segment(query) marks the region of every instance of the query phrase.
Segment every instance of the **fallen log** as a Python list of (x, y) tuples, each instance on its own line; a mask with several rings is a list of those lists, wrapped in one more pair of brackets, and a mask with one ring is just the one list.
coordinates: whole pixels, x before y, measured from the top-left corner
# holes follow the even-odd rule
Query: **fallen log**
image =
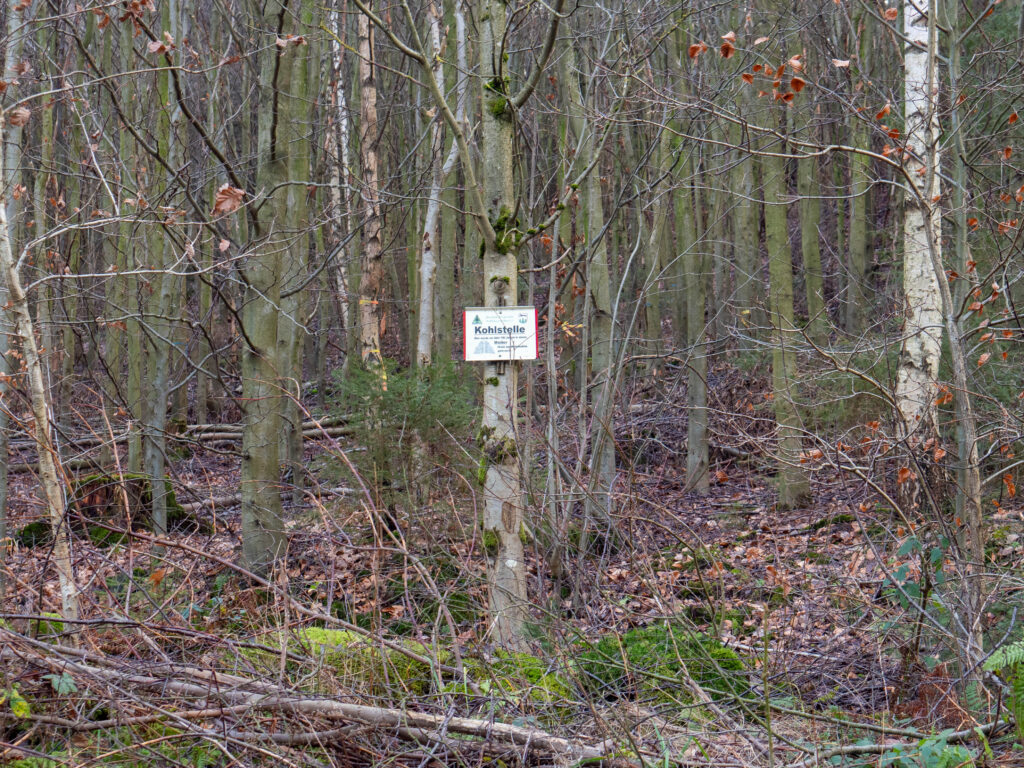
[[(242, 440), (242, 432), (240, 431), (212, 432), (180, 435), (169, 439), (187, 440), (215, 445), (223, 443), (234, 443)], [(307, 440), (325, 437), (340, 437), (350, 435), (352, 431), (351, 427), (343, 426), (303, 429), (302, 438)], [(88, 468), (105, 471), (96, 459), (86, 457), (62, 461), (61, 468), (74, 470)], [(8, 472), (14, 473), (32, 471), (37, 468), (37, 462), (21, 462), (8, 464)], [(75, 447), (84, 449), (97, 447), (102, 443), (99, 439), (90, 437), (74, 442)], [(124, 443), (129, 438), (125, 435), (118, 435), (112, 439), (104, 441), (107, 445)]]
[[(241, 423), (224, 423), (222, 424), (200, 424), (186, 425), (184, 433), (202, 432), (240, 432), (244, 429)], [(348, 416), (332, 416), (317, 420), (303, 421), (302, 426), (303, 431), (316, 430), (323, 428), (345, 425), (348, 421)]]
[[(205, 424), (187, 425), (179, 434), (168, 433), (168, 439), (189, 439), (201, 441), (208, 441), (240, 439), (243, 429), (241, 424), (227, 423), (229, 424)], [(346, 426), (347, 420), (343, 417), (330, 417), (318, 422), (314, 421), (302, 422), (302, 432), (304, 439), (323, 436), (342, 436), (350, 433), (350, 427)], [(103, 445), (122, 444), (130, 438), (126, 433), (112, 436), (89, 435), (67, 439), (67, 444), (80, 448), (87, 448)], [(28, 448), (33, 447), (28, 443), (16, 443), (11, 447)]]
[(289, 690), (275, 684), (182, 664), (161, 663), (158, 674), (151, 670), (142, 674), (124, 659), (40, 641), (0, 627), (0, 658), (9, 663), (29, 660), (54, 672), (109, 683), (114, 690), (149, 690), (159, 697), (159, 709), (168, 707), (168, 693), (203, 702), (202, 710), (210, 710), (212, 701), (223, 702), (222, 707), (299, 715), (357, 724), (403, 738), (447, 741), (447, 734), (456, 734), (521, 750), (524, 755), (539, 754), (551, 756), (563, 764), (608, 757), (617, 746), (609, 740), (593, 744), (582, 743), (552, 734), (539, 728), (498, 722), (494, 720), (459, 717), (360, 704), (312, 696)]
[(179, 503), (179, 507), (186, 512), (193, 512), (205, 509), (215, 510), (241, 503), (241, 494), (226, 495), (209, 497), (193, 502)]
[[(97, 460), (90, 458), (75, 459), (67, 460), (60, 463), (60, 468), (64, 470), (68, 470), (89, 469), (102, 472), (104, 470)], [(8, 464), (7, 473), (35, 472), (38, 471), (38, 461), (31, 462), (21, 462)]]
[[(238, 441), (242, 439), (242, 430), (237, 430), (226, 431), (190, 433), (177, 437), (180, 439), (186, 439), (204, 442)], [(323, 437), (337, 437), (352, 434), (352, 428), (347, 426), (334, 426), (331, 427), (304, 429), (302, 435), (304, 439), (313, 439)]]

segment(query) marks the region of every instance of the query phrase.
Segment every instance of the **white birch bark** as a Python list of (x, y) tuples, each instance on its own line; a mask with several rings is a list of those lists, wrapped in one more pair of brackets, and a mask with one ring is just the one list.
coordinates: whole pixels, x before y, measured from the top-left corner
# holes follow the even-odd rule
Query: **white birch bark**
[(934, 30), (929, 34), (929, 0), (906, 2), (904, 10), (904, 32), (907, 39), (905, 57), (905, 116), (909, 157), (906, 161), (910, 189), (906, 195), (904, 233), (904, 275), (903, 280), (905, 307), (904, 336), (898, 372), (896, 392), (904, 437), (916, 443), (934, 431), (936, 413), (935, 404), (942, 335), (941, 295), (933, 259), (941, 260), (940, 230), (941, 210), (935, 202), (939, 194), (939, 131), (937, 101), (937, 60)]
[[(6, 201), (0, 199), (0, 266), (8, 292), (15, 323), (15, 331), (21, 340), (34, 422), (34, 434), (38, 455), (40, 483), (53, 534), (52, 559), (58, 575), (63, 617), (72, 620), (79, 618), (78, 591), (74, 577), (69, 531), (64, 514), (66, 499), (59, 477), (57, 453), (52, 439), (51, 420), (52, 410), (44, 383), (42, 367), (27, 298), (21, 282), (12, 247)], [(4, 140), (5, 116), (0, 119), (0, 145)], [(7, 179), (3, 164), (3, 153), (0, 153), (0, 178)]]
[[(8, 353), (11, 337), (15, 330), (15, 318), (8, 308), (9, 296), (5, 281), (0, 280), (0, 402), (4, 402), (9, 390), (9, 376), (11, 369)], [(12, 223), (16, 214), (16, 203), (10, 191), (17, 180), (17, 174), (20, 163), (21, 127), (9, 126), (5, 151), (2, 188), (7, 197), (7, 220)], [(9, 82), (17, 80), (17, 68), (23, 51), (25, 35), (19, 33), (23, 17), (15, 8), (20, 0), (9, 0), (7, 12), (7, 45), (4, 66), (5, 79)], [(5, 556), (6, 548), (3, 543), (7, 535), (7, 516), (8, 470), (6, 461), (0, 461), (0, 566)], [(7, 457), (9, 436), (9, 416), (6, 408), (0, 408), (0, 457)], [(0, 600), (4, 599), (6, 580), (0, 568)]]
[[(458, 144), (453, 141), (447, 157), (441, 159), (444, 141), (443, 116), (437, 113), (432, 130), (431, 153), (432, 180), (422, 232), (419, 277), (420, 283), (416, 362), (419, 367), (430, 366), (432, 359), (435, 318), (434, 314), (436, 275), (438, 259), (437, 250), (440, 246), (440, 234), (439, 227), (442, 191), (446, 180), (453, 170), (458, 157)], [(429, 32), (431, 70), (436, 84), (441, 93), (445, 93), (444, 72), (441, 43), (440, 18), (436, 0), (430, 0), (427, 5)], [(457, 3), (455, 11), (459, 73), (456, 118), (461, 124), (464, 120), (466, 84), (465, 47), (465, 19), (461, 3)]]
[[(338, 162), (332, 164), (331, 177), (331, 195), (334, 212), (346, 222), (353, 222), (351, 175), (349, 108), (344, 71), (342, 41), (343, 23), (341, 14), (334, 9), (331, 14), (333, 28), (338, 34), (331, 37), (333, 90), (332, 90), (335, 125), (327, 132), (328, 156), (338, 157)], [(347, 271), (351, 255), (350, 248), (343, 242), (348, 233), (348, 225), (344, 226), (335, 226), (336, 236), (341, 240), (333, 271), (336, 290), (343, 309), (341, 313), (342, 330), (345, 334), (354, 324)]]

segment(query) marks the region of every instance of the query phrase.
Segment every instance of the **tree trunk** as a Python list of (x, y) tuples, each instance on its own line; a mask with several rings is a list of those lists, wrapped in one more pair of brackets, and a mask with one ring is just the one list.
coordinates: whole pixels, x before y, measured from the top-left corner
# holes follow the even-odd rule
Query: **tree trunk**
[(707, 395), (707, 327), (706, 314), (708, 278), (703, 197), (701, 193), (701, 163), (699, 159), (687, 163), (687, 177), (680, 192), (689, 211), (683, 212), (684, 226), (688, 248), (683, 257), (686, 265), (687, 359), (687, 407), (688, 417), (687, 440), (687, 488), (703, 494), (709, 489), (709, 463)]
[[(0, 199), (0, 263), (15, 323), (15, 331), (21, 340), (22, 352), (26, 369), (33, 420), (34, 437), (38, 454), (40, 483), (53, 535), (52, 560), (58, 575), (63, 618), (74, 620), (79, 617), (78, 589), (75, 583), (70, 543), (70, 531), (65, 519), (66, 500), (58, 469), (59, 458), (52, 439), (51, 420), (52, 408), (45, 386), (43, 372), (27, 297), (22, 286), (12, 248), (6, 201)], [(4, 121), (0, 117), (0, 145), (4, 138)], [(4, 167), (0, 167), (0, 179), (7, 179), (7, 173)], [(4, 153), (0, 153), (0, 163), (5, 162)]]
[[(592, 406), (589, 415), (591, 454), (589, 470), (591, 479), (584, 504), (586, 532), (595, 521), (601, 526), (604, 538), (614, 531), (611, 498), (616, 469), (614, 434), (613, 405), (615, 372), (613, 368), (613, 325), (610, 276), (600, 175), (596, 167), (584, 183), (585, 246), (588, 255), (585, 267), (585, 283), (589, 314), (590, 366), (591, 388), (581, 390)], [(571, 41), (565, 50), (571, 123), (581, 149), (579, 161), (585, 168), (597, 159), (599, 137), (593, 121), (585, 119), (585, 97), (581, 90), (573, 45)], [(591, 77), (588, 96), (592, 110), (596, 110), (595, 79)]]
[[(316, 82), (310, 69), (311, 45), (295, 46), (287, 55), (294, 58), (288, 83), (291, 92), (287, 94), (285, 117), (293, 131), (287, 138), (287, 161), (289, 185), (277, 194), (284, 196), (284, 209), (281, 220), (287, 239), (282, 274), (281, 312), (278, 321), (277, 368), (282, 384), (282, 439), (280, 464), (288, 470), (292, 504), (300, 504), (303, 498), (304, 476), (302, 429), (302, 384), (304, 377), (304, 340), (307, 327), (307, 292), (303, 285), (306, 279), (311, 245), (307, 186), (296, 182), (308, 182), (311, 170), (310, 143), (307, 130), (298, 130), (305, 118), (304, 110), (297, 105), (311, 103), (315, 100)], [(295, 9), (304, 28), (313, 28), (311, 3), (303, 2)]]
[[(519, 363), (484, 363), (483, 422), (480, 433), (485, 465), (483, 537), (489, 564), (489, 598), (493, 640), (502, 645), (514, 646), (521, 643), (527, 614), (526, 570), (520, 533), (523, 523), (523, 492), (518, 456), (517, 416)], [(495, 242), (484, 242), (484, 305), (490, 307), (517, 305), (518, 298), (518, 238), (513, 187), (513, 115), (507, 78), (503, 73), (503, 45), (506, 33), (506, 8), (502, 0), (484, 0), (479, 23), (480, 66), (484, 81), (485, 97), (482, 112), (482, 163), (484, 198), (488, 217), (495, 234)]]
[(373, 27), (366, 16), (361, 14), (358, 20), (359, 76), (360, 82), (360, 113), (359, 136), (361, 169), (362, 173), (363, 231), (359, 285), (359, 346), (362, 365), (373, 375), (373, 390), (367, 410), (367, 420), (377, 438), (370, 448), (374, 469), (373, 485), (381, 491), (380, 500), (387, 525), (395, 524), (388, 509), (390, 502), (390, 462), (386, 453), (383, 431), (380, 427), (379, 405), (382, 393), (387, 390), (387, 375), (381, 350), (381, 323), (384, 294), (384, 265), (382, 257), (382, 219), (379, 184), (378, 151), (379, 131), (377, 112), (377, 68), (375, 58)]
[[(6, 593), (6, 581), (5, 562), (7, 550), (7, 525), (9, 414), (8, 407), (0, 407), (0, 603), (4, 600)], [(10, 297), (6, 280), (0, 280), (0, 403), (8, 401), (10, 375), (12, 371), (10, 356), (10, 345), (16, 332), (16, 318), (9, 308)], [(15, 8), (19, 0), (9, 0), (7, 10), (7, 44), (4, 63), (4, 78), (15, 82), (25, 39), (24, 32), (18, 33), (21, 27), (20, 14)], [(2, 189), (11, 190), (17, 181), (21, 163), (21, 127), (8, 126), (3, 162)], [(16, 217), (17, 205), (12, 196), (5, 201), (6, 209), (8, 248), (12, 237), (10, 228)]]
[(814, 156), (797, 161), (797, 171), (802, 255), (808, 315), (806, 331), (810, 339), (819, 344), (827, 340), (828, 318), (825, 307), (823, 277), (819, 239), (819, 225), (821, 218), (821, 208), (818, 157)]
[[(762, 261), (759, 248), (759, 221), (756, 200), (757, 191), (755, 177), (757, 165), (753, 156), (752, 135), (742, 124), (734, 124), (732, 131), (732, 142), (738, 149), (738, 158), (731, 171), (732, 187), (736, 195), (732, 218), (734, 257), (736, 271), (735, 308), (738, 328), (745, 334), (754, 335), (765, 325), (765, 317), (761, 303), (764, 292)], [(737, 108), (741, 115), (748, 103), (745, 89), (741, 89)]]
[[(306, 59), (295, 45), (281, 49), (271, 44), (261, 63), (260, 75), (262, 91), (279, 106), (276, 111), (261, 112), (258, 117), (257, 151), (260, 162), (256, 184), (269, 192), (252, 227), (257, 245), (245, 265), (246, 293), (242, 318), (245, 331), (242, 366), (243, 420), (241, 497), (243, 559), (248, 568), (263, 574), (284, 552), (286, 541), (282, 513), (279, 461), (285, 436), (283, 421), (283, 393), (288, 388), (281, 376), (280, 329), (279, 323), (284, 271), (283, 254), (289, 251), (289, 239), (294, 239), (295, 203), (294, 195), (305, 192), (289, 182), (294, 169), (291, 152), (301, 152), (301, 121), (306, 112), (306, 103), (296, 89), (302, 81)], [(277, 0), (266, 5), (264, 22), (267, 29), (279, 30), (278, 39), (294, 31), (296, 12)]]
[[(802, 505), (810, 498), (809, 479), (799, 465), (802, 446), (801, 430), (794, 398), (796, 391), (796, 350), (792, 340), (796, 329), (794, 320), (792, 256), (787, 227), (787, 195), (785, 149), (785, 142), (766, 146), (767, 153), (762, 160), (765, 228), (769, 261), (769, 308), (772, 333), (772, 393), (779, 438), (777, 462), (778, 501), (780, 508), (790, 508)], [(779, 112), (780, 134), (785, 135), (785, 112)]]
[(941, 296), (933, 261), (941, 262), (941, 207), (933, 202), (939, 194), (939, 141), (936, 38), (929, 31), (929, 2), (924, 0), (916, 4), (906, 3), (904, 23), (908, 43), (905, 54), (905, 114), (909, 159), (905, 166), (911, 188), (906, 194), (903, 238), (904, 258), (904, 338), (900, 354), (896, 391), (902, 435), (914, 447), (935, 434), (937, 412), (936, 401), (942, 333)]
[[(845, 329), (849, 335), (861, 334), (866, 328), (866, 318), (870, 305), (869, 277), (871, 264), (868, 214), (870, 206), (871, 174), (871, 160), (866, 155), (855, 153), (850, 156), (849, 235), (848, 239), (845, 308)], [(862, 72), (870, 72), (871, 37), (873, 24), (871, 14), (867, 9), (859, 14), (858, 22), (860, 67)], [(868, 150), (871, 146), (869, 128), (864, 117), (852, 109), (848, 114), (850, 141), (853, 147)], [(860, 94), (857, 103), (863, 105), (866, 98)]]

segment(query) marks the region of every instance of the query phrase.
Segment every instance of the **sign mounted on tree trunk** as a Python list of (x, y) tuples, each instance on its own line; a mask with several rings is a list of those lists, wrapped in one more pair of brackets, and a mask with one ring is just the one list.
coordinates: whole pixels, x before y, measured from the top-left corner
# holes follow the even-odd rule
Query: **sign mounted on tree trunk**
[(464, 348), (466, 361), (493, 361), (533, 360), (538, 358), (537, 312), (533, 306), (515, 306), (511, 307), (471, 307), (464, 310)]

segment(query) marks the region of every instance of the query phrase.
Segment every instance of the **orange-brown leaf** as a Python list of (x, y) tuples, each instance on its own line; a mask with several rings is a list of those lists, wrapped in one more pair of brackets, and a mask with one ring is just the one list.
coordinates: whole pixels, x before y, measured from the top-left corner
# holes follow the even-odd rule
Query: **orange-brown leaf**
[(885, 118), (891, 111), (891, 103), (887, 103), (876, 115), (876, 120), (881, 120)]
[(215, 215), (220, 215), (229, 214), (241, 207), (245, 195), (245, 191), (226, 183), (216, 191), (213, 213)]
[(793, 77), (790, 82), (791, 89), (796, 93), (798, 93), (802, 91), (806, 84), (806, 82), (803, 78), (797, 77)]
[(991, 353), (986, 352), (981, 355), (976, 363), (979, 367), (984, 365), (987, 362), (991, 355)]
[(1019, 117), (1017, 112), (1012, 112), (1008, 119), (1008, 123), (1012, 125), (1018, 121)]
[(735, 51), (735, 46), (731, 42), (727, 41), (721, 45), (720, 51), (722, 57), (727, 59), (732, 57)]
[(748, 84), (752, 84), (754, 80), (754, 75), (751, 73), (741, 73), (741, 79)]
[(7, 114), (7, 120), (10, 125), (17, 127), (25, 126), (29, 121), (31, 114), (30, 110), (25, 107), (20, 107), (10, 110)]
[(894, 21), (898, 18), (898, 9), (894, 8), (885, 9), (884, 16), (885, 20)]
[(276, 37), (275, 44), (282, 50), (286, 48), (290, 45), (299, 46), (308, 44), (304, 36), (298, 36), (291, 34), (287, 34), (283, 37)]
[(898, 483), (902, 484), (906, 482), (912, 478), (913, 472), (907, 467), (901, 467), (898, 471)]

